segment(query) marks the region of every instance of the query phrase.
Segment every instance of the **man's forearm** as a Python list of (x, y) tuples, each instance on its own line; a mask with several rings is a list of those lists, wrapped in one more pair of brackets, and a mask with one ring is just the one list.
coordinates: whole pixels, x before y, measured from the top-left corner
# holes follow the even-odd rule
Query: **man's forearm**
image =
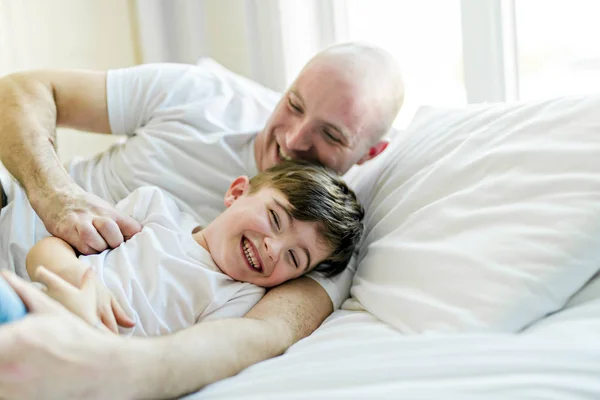
[(70, 185), (72, 181), (60, 161), (54, 149), (57, 115), (57, 111), (52, 88), (50, 84), (31, 78), (23, 74), (14, 74), (0, 79), (0, 137), (2, 141), (0, 148), (0, 159), (5, 166), (21, 183), (30, 196), (33, 192), (32, 205), (51, 192), (44, 190), (52, 187), (54, 192)]
[(202, 323), (169, 336), (145, 339), (130, 339), (123, 344), (123, 350), (119, 352), (124, 370), (131, 378), (130, 387), (136, 389), (135, 398), (170, 398), (194, 391), (216, 381), (236, 374), (245, 368), (258, 362), (281, 354), (294, 343), (314, 331), (332, 311), (332, 305), (325, 291), (315, 282), (308, 278), (302, 278), (294, 283), (290, 282), (269, 292), (250, 312), (245, 318), (227, 319)]
[(281, 354), (291, 345), (290, 334), (284, 326), (275, 323), (245, 318), (219, 320), (197, 325), (173, 335), (158, 338), (140, 339), (133, 339), (123, 347), (122, 357), (127, 358), (126, 362), (128, 373), (132, 380), (130, 384), (136, 394), (133, 398), (158, 399), (172, 398), (195, 391), (206, 385), (236, 374), (245, 368), (258, 362)]

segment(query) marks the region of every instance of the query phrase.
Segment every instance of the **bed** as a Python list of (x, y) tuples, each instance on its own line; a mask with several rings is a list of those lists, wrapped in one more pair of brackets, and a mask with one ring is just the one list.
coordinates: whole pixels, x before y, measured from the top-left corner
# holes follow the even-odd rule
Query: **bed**
[(534, 330), (517, 334), (492, 333), (438, 334), (405, 336), (367, 312), (337, 310), (314, 334), (290, 348), (285, 355), (254, 365), (236, 376), (214, 384), (187, 398), (192, 399), (420, 399), (597, 399), (600, 395), (600, 344), (597, 339), (600, 332), (600, 300), (564, 312), (560, 319)]

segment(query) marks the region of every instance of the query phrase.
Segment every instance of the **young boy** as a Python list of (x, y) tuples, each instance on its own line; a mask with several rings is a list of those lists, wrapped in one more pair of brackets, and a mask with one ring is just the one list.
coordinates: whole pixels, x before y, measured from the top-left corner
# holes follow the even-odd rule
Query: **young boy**
[[(209, 319), (243, 316), (264, 294), (264, 289), (298, 277), (312, 270), (335, 276), (345, 268), (362, 234), (362, 220), (364, 213), (354, 194), (339, 177), (324, 168), (304, 163), (286, 162), (265, 171), (250, 179), (241, 176), (233, 182), (225, 195), (226, 210), (205, 227), (189, 215), (181, 212), (166, 194), (153, 187), (139, 188), (116, 206), (141, 222), (143, 230), (117, 248), (95, 255), (77, 257), (74, 250), (65, 242), (55, 237), (41, 239), (27, 255), (27, 273), (35, 281), (40, 264), (79, 289), (85, 280), (86, 292), (95, 296), (95, 316), (72, 300), (59, 299), (66, 307), (91, 323), (101, 322), (116, 332), (116, 322), (123, 326), (119, 333), (134, 335), (163, 335)], [(89, 281), (88, 264), (97, 275)]]

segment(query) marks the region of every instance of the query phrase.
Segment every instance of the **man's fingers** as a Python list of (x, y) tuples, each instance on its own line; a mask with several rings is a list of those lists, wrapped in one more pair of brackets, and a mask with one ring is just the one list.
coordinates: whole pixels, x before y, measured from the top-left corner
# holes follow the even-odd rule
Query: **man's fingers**
[(98, 250), (90, 246), (94, 241), (93, 239), (94, 235), (100, 238), (100, 243), (94, 244), (98, 247), (102, 247), (103, 240), (97, 232), (89, 219), (86, 220), (74, 217), (68, 219), (56, 228), (50, 231), (53, 235), (61, 238), (67, 242), (77, 250), (81, 254), (85, 254), (85, 255), (98, 253)]
[(94, 250), (92, 253), (83, 253), (83, 251), (78, 248), (78, 250), (84, 254), (89, 254), (102, 252), (109, 247), (106, 242), (91, 222), (86, 222), (79, 224), (74, 228), (77, 234), (82, 242)]
[(133, 218), (128, 216), (121, 215), (116, 218), (115, 222), (116, 222), (126, 241), (133, 236), (141, 231), (142, 227), (138, 221)]
[(115, 248), (119, 246), (124, 240), (124, 235), (121, 233), (119, 225), (114, 221), (107, 217), (98, 217), (93, 220), (93, 225), (104, 239), (110, 248)]
[(29, 283), (11, 273), (4, 271), (3, 270), (2, 275), (23, 301), (29, 312), (38, 313), (48, 312), (51, 313), (63, 313), (66, 311), (60, 305)]
[(78, 233), (73, 230), (68, 235), (53, 234), (61, 238), (67, 242), (76, 249), (78, 253), (86, 255), (92, 254), (96, 254), (97, 252), (83, 241), (78, 235)]
[[(4, 324), (0, 330), (0, 364), (14, 362), (21, 354), (14, 351), (16, 347), (16, 341), (18, 336), (19, 328), (22, 325), (20, 324)], [(3, 397), (0, 394), (0, 399), (9, 398), (11, 397)]]
[(126, 328), (130, 328), (135, 325), (135, 321), (129, 317), (119, 304), (115, 299), (111, 297), (111, 305), (112, 311), (115, 317), (116, 322), (121, 326)]

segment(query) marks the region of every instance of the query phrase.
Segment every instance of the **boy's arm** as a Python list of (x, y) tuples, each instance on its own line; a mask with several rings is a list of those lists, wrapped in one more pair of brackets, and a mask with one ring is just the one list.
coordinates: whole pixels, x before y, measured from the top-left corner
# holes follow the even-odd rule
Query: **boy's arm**
[(118, 325), (125, 327), (132, 327), (135, 323), (125, 312), (104, 284), (92, 274), (89, 267), (83, 262), (79, 260), (73, 248), (65, 241), (56, 237), (49, 237), (41, 240), (33, 246), (27, 256), (26, 263), (27, 272), (32, 280), (45, 283), (49, 281), (48, 273), (39, 274), (38, 269), (42, 266), (71, 284), (73, 288), (65, 292), (59, 293), (49, 288), (48, 294), (72, 312), (88, 322), (93, 324), (99, 318), (104, 325), (113, 332), (118, 333)]
[(76, 287), (79, 288), (87, 268), (85, 264), (79, 260), (73, 248), (65, 241), (57, 237), (47, 237), (36, 243), (29, 252), (26, 259), (26, 268), (30, 279), (36, 281), (36, 273), (39, 266), (43, 266)]

